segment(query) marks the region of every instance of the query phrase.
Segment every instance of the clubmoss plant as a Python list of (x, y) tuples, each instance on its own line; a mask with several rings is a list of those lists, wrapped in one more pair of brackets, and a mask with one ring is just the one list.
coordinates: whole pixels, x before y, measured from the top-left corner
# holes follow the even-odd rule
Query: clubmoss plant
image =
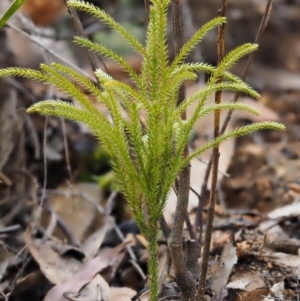
[[(237, 91), (258, 99), (259, 94), (237, 77), (227, 71), (237, 60), (257, 49), (256, 44), (245, 44), (228, 53), (218, 67), (200, 63), (185, 63), (185, 58), (210, 30), (226, 22), (226, 18), (218, 17), (208, 22), (191, 37), (172, 62), (168, 61), (166, 32), (167, 24), (167, 11), (170, 0), (151, 0), (145, 46), (103, 11), (91, 4), (77, 0), (68, 0), (69, 6), (93, 15), (119, 33), (143, 59), (142, 69), (139, 75), (134, 71), (124, 58), (106, 47), (81, 37), (75, 37), (75, 43), (107, 57), (119, 63), (126, 71), (133, 81), (133, 86), (113, 79), (110, 75), (99, 69), (94, 72), (101, 87), (71, 68), (57, 63), (50, 66), (42, 64), (40, 70), (9, 68), (0, 70), (0, 76), (20, 76), (34, 79), (51, 85), (62, 91), (78, 102), (80, 107), (60, 100), (46, 100), (35, 104), (28, 109), (28, 113), (38, 113), (44, 115), (61, 117), (85, 123), (96, 136), (110, 156), (121, 189), (127, 199), (139, 228), (149, 243), (149, 260), (148, 265), (151, 301), (158, 300), (158, 262), (156, 241), (159, 229), (159, 223), (171, 188), (180, 171), (195, 157), (229, 139), (248, 134), (258, 130), (269, 129), (283, 130), (284, 126), (274, 122), (257, 123), (235, 129), (216, 138), (185, 156), (184, 151), (195, 123), (199, 119), (217, 110), (243, 110), (256, 114), (260, 113), (255, 109), (241, 103), (228, 103), (205, 105), (208, 96), (212, 93), (223, 90)], [(199, 71), (210, 73), (210, 78), (205, 87), (186, 99), (177, 106), (179, 89), (186, 80), (196, 80)], [(110, 111), (110, 120), (95, 108), (88, 97), (82, 92), (81, 87), (90, 93)], [(197, 104), (191, 117), (188, 121), (182, 120), (182, 115), (190, 104)], [(142, 123), (140, 117), (141, 113), (146, 116)]]

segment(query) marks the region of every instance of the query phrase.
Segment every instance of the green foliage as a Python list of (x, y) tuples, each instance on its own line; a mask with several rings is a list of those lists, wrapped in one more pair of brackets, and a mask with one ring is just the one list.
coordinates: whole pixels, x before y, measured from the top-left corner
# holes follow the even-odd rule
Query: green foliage
[(15, 0), (10, 6), (4, 14), (0, 19), (0, 30), (8, 21), (19, 9), (26, 1), (27, 0)]
[[(99, 68), (95, 73), (102, 87), (101, 90), (91, 81), (68, 67), (55, 63), (50, 66), (42, 65), (40, 71), (17, 68), (9, 68), (0, 71), (0, 76), (21, 76), (33, 78), (56, 87), (78, 102), (81, 106), (75, 106), (69, 103), (56, 100), (47, 100), (35, 104), (28, 109), (28, 113), (35, 113), (66, 118), (87, 124), (100, 141), (110, 157), (118, 180), (118, 186), (127, 198), (137, 223), (149, 243), (150, 256), (149, 265), (151, 300), (157, 300), (158, 285), (157, 280), (156, 240), (159, 222), (170, 190), (180, 171), (195, 157), (229, 139), (263, 129), (272, 129), (283, 130), (285, 126), (272, 122), (257, 123), (240, 128), (220, 136), (185, 157), (184, 150), (196, 121), (200, 118), (216, 110), (232, 110), (237, 109), (259, 114), (254, 108), (238, 103), (225, 103), (205, 106), (206, 100), (211, 93), (223, 90), (237, 91), (257, 98), (259, 94), (237, 77), (226, 70), (243, 56), (257, 49), (257, 45), (245, 44), (229, 52), (218, 67), (200, 63), (187, 64), (183, 61), (196, 45), (212, 29), (224, 23), (226, 19), (219, 16), (201, 27), (184, 46), (171, 64), (168, 61), (166, 31), (167, 25), (167, 10), (170, 0), (152, 0), (145, 47), (124, 28), (103, 11), (92, 5), (78, 0), (69, 0), (68, 5), (91, 14), (112, 28), (136, 51), (143, 57), (143, 64), (140, 76), (136, 73), (123, 57), (104, 46), (80, 37), (75, 38), (75, 42), (111, 59), (120, 64), (135, 83), (135, 87), (115, 80)], [(206, 86), (177, 106), (179, 87), (187, 80), (195, 80), (199, 71), (208, 72), (211, 76)], [(89, 92), (100, 102), (106, 106), (110, 113), (110, 121), (95, 108), (86, 95), (82, 92), (80, 87), (84, 87)], [(192, 103), (197, 103), (195, 111), (189, 120), (182, 120), (182, 114)], [(140, 118), (141, 112), (146, 117), (142, 124)], [(219, 78), (225, 79), (220, 83)]]

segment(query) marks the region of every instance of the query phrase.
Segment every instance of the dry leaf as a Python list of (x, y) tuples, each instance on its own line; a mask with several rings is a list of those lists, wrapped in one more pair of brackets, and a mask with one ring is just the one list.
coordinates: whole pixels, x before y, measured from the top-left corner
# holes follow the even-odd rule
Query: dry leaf
[(110, 288), (106, 281), (98, 273), (91, 281), (78, 292), (66, 292), (62, 295), (68, 300), (75, 301), (89, 301), (93, 300), (110, 301)]
[(94, 257), (97, 253), (100, 247), (107, 232), (107, 226), (106, 224), (100, 228), (95, 232), (89, 236), (81, 246), (80, 249), (85, 255), (85, 261), (86, 261)]
[(225, 243), (221, 256), (221, 257), (217, 258), (216, 260), (210, 268), (210, 274), (212, 278), (212, 287), (214, 294), (211, 300), (222, 300), (227, 294), (226, 286), (233, 267), (237, 262), (236, 248), (230, 243)]
[(47, 294), (44, 301), (64, 301), (68, 300), (64, 297), (64, 293), (70, 292), (75, 293), (79, 293), (82, 288), (87, 284), (90, 283), (97, 273), (98, 273), (112, 265), (124, 247), (124, 245), (121, 245), (113, 249), (109, 249), (99, 255), (93, 259), (90, 260), (81, 265), (75, 274), (66, 281), (52, 288)]
[(59, 242), (49, 241), (44, 242), (40, 239), (32, 240), (29, 227), (24, 234), (24, 240), (27, 248), (36, 262), (37, 262), (42, 272), (49, 281), (54, 284), (58, 284), (62, 283), (71, 277), (78, 269), (81, 264), (78, 260), (70, 256), (61, 256), (56, 250), (55, 252), (55, 247), (60, 244)]
[[(78, 241), (82, 241), (86, 232), (93, 222), (96, 217), (100, 219), (104, 217), (98, 213), (98, 212), (93, 205), (88, 202), (84, 197), (88, 198), (96, 204), (99, 204), (101, 197), (101, 192), (99, 187), (97, 184), (87, 183), (79, 183), (72, 185), (72, 189), (68, 186), (63, 186), (58, 188), (59, 194), (53, 195), (49, 197), (49, 203), (52, 209), (64, 222), (73, 235)], [(59, 229), (55, 229), (54, 234), (55, 236), (61, 239), (65, 238)], [(45, 227), (49, 222), (44, 214), (42, 221), (42, 225)]]
[(125, 287), (120, 288), (118, 287), (112, 287), (111, 290), (111, 301), (131, 301), (131, 298), (136, 295), (137, 292), (129, 288)]
[(229, 289), (234, 289), (245, 290), (247, 286), (250, 282), (250, 280), (248, 279), (238, 279), (236, 280), (231, 282), (227, 284), (226, 288)]

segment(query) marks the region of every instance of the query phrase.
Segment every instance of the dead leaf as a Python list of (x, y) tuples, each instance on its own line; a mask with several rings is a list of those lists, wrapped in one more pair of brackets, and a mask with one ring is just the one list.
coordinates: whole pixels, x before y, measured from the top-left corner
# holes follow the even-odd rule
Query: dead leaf
[[(73, 235), (78, 241), (82, 241), (86, 232), (92, 224), (96, 217), (100, 219), (103, 218), (94, 207), (94, 206), (87, 201), (84, 197), (88, 198), (96, 204), (99, 204), (101, 197), (101, 192), (99, 187), (97, 184), (87, 183), (78, 183), (72, 185), (72, 189), (68, 186), (63, 186), (58, 188), (58, 194), (52, 195), (49, 198), (49, 203), (52, 209), (61, 219), (66, 225)], [(57, 227), (53, 235), (63, 240), (65, 237)], [(43, 215), (42, 224), (45, 228), (48, 223), (46, 215)]]
[(274, 295), (277, 298), (281, 299), (285, 299), (284, 292), (285, 288), (284, 287), (284, 282), (279, 282), (281, 283), (277, 283), (272, 286), (271, 291)]
[(273, 260), (277, 265), (284, 266), (292, 268), (298, 268), (298, 267), (300, 264), (300, 257), (297, 255), (293, 255), (284, 253), (276, 252), (278, 253), (273, 253), (271, 256)]
[(300, 202), (295, 202), (295, 203), (276, 209), (269, 213), (268, 216), (270, 219), (274, 219), (286, 216), (297, 215), (299, 215), (300, 213)]
[(39, 265), (42, 272), (49, 281), (54, 284), (58, 284), (62, 283), (71, 277), (78, 269), (81, 263), (73, 257), (69, 256), (62, 256), (57, 252), (55, 250), (56, 245), (60, 244), (59, 242), (49, 241), (44, 242), (40, 239), (36, 239), (32, 240), (30, 232), (30, 227), (24, 232), (24, 240), (27, 247), (29, 251), (34, 259)]
[(113, 264), (113, 263), (124, 248), (124, 245), (120, 245), (113, 249), (108, 249), (93, 259), (86, 262), (79, 268), (75, 274), (66, 281), (52, 288), (47, 294), (44, 301), (64, 301), (68, 300), (64, 297), (64, 293), (69, 292), (78, 292), (87, 284), (91, 282), (95, 275), (108, 267)]
[(106, 224), (100, 228), (95, 232), (89, 236), (81, 246), (80, 249), (85, 255), (85, 261), (86, 261), (94, 257), (97, 253), (100, 247), (107, 232), (107, 226)]
[(240, 269), (233, 274), (230, 278), (231, 283), (235, 283), (233, 282), (241, 280), (245, 280), (249, 281), (249, 284), (242, 289), (249, 293), (254, 292), (260, 288), (265, 287), (265, 281), (264, 283), (262, 272), (257, 270), (255, 271), (251, 270), (249, 266), (248, 269), (243, 268), (243, 266), (240, 266)]
[(221, 256), (221, 257), (217, 258), (216, 260), (210, 268), (210, 274), (212, 278), (212, 287), (214, 295), (211, 300), (222, 300), (227, 294), (226, 286), (233, 267), (237, 262), (236, 248), (230, 243), (225, 243)]
[(94, 278), (78, 292), (66, 292), (62, 295), (68, 300), (75, 301), (89, 301), (94, 300), (109, 301), (110, 299), (110, 288), (106, 281), (103, 278), (103, 277), (98, 274), (96, 274)]
[(231, 282), (227, 284), (226, 288), (229, 289), (234, 289), (245, 290), (247, 285), (251, 282), (250, 281), (249, 279), (238, 279), (236, 280)]
[(111, 290), (111, 301), (129, 301), (133, 300), (131, 298), (136, 295), (137, 292), (129, 288), (125, 287), (120, 288), (118, 287), (112, 287)]

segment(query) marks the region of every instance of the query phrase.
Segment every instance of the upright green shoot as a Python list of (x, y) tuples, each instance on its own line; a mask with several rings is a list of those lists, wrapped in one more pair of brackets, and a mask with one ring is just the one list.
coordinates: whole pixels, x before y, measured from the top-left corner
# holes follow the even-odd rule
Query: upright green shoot
[[(194, 125), (197, 120), (216, 110), (242, 110), (257, 114), (256, 110), (246, 105), (234, 103), (225, 103), (206, 106), (206, 100), (211, 93), (223, 90), (239, 91), (256, 98), (258, 94), (241, 80), (227, 71), (239, 58), (257, 49), (257, 45), (245, 44), (235, 49), (227, 55), (218, 67), (200, 63), (189, 64), (184, 62), (185, 58), (210, 30), (226, 22), (226, 18), (218, 17), (205, 24), (182, 48), (172, 63), (168, 62), (167, 43), (167, 9), (171, 0), (150, 0), (149, 19), (145, 45), (140, 44), (129, 32), (106, 13), (93, 5), (79, 0), (68, 0), (69, 6), (91, 14), (120, 34), (120, 35), (143, 59), (141, 74), (137, 74), (123, 57), (104, 46), (80, 37), (75, 38), (75, 43), (107, 57), (121, 65), (134, 82), (134, 86), (115, 80), (102, 70), (96, 70), (95, 74), (101, 85), (101, 90), (90, 80), (68, 67), (55, 63), (49, 66), (43, 64), (40, 71), (18, 68), (9, 68), (0, 70), (0, 76), (16, 76), (32, 78), (55, 87), (62, 91), (79, 104), (75, 106), (61, 100), (46, 100), (32, 105), (27, 112), (51, 116), (66, 118), (87, 124), (109, 155), (121, 189), (127, 199), (140, 230), (149, 243), (149, 260), (148, 264), (150, 291), (150, 301), (158, 301), (158, 258), (156, 241), (159, 230), (159, 223), (170, 191), (178, 175), (187, 165), (191, 159), (229, 139), (263, 129), (283, 130), (284, 126), (274, 122), (259, 123), (237, 129), (219, 136), (185, 157), (184, 151)], [(177, 107), (180, 86), (187, 80), (195, 80), (199, 71), (209, 72), (210, 79), (205, 87), (186, 99)], [(88, 97), (81, 91), (82, 86), (99, 101), (106, 106), (110, 114), (110, 120), (96, 109)], [(196, 110), (188, 121), (182, 120), (182, 113), (191, 103), (196, 103)], [(225, 78), (226, 82), (218, 83), (217, 78)], [(145, 118), (142, 125), (140, 119), (142, 111)]]

